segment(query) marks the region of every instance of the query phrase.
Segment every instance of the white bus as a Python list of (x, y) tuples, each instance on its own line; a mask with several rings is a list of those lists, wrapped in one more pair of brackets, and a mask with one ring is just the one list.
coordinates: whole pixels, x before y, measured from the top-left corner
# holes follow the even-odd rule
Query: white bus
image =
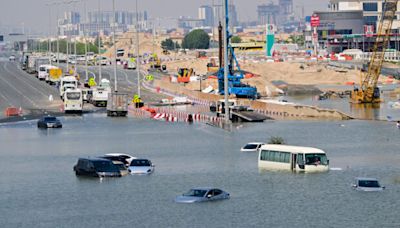
[(321, 150), (316, 148), (306, 147), (292, 146), (271, 144), (261, 146), (259, 150), (258, 164), (259, 170), (281, 170), (297, 172), (304, 172), (308, 173), (313, 172), (325, 172), (329, 170), (329, 160), (328, 160), (325, 152)]
[(83, 101), (82, 90), (80, 89), (75, 89), (66, 89), (64, 95), (64, 112), (67, 113), (72, 113), (70, 112), (78, 113), (82, 113), (83, 107)]
[(60, 96), (63, 100), (65, 89), (66, 91), (66, 87), (71, 88), (75, 88), (75, 90), (78, 86), (78, 82), (77, 79), (73, 76), (64, 76), (66, 77), (62, 77), (60, 81), (59, 92), (60, 92)]

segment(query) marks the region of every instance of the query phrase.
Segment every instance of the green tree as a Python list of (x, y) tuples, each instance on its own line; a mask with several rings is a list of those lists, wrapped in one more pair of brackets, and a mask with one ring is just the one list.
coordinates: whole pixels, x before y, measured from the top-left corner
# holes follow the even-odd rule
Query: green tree
[(174, 43), (172, 39), (168, 38), (167, 39), (161, 42), (161, 45), (163, 49), (171, 50), (175, 50), (175, 47), (176, 43)]
[(185, 36), (183, 41), (182, 43), (182, 47), (186, 49), (207, 49), (209, 48), (210, 38), (208, 34), (203, 30), (199, 29), (192, 31)]
[(292, 35), (289, 37), (289, 41), (290, 39), (291, 43), (298, 44), (300, 46), (304, 46), (305, 40), (304, 36), (302, 35)]
[(231, 38), (231, 42), (234, 43), (241, 43), (242, 41), (242, 39), (238, 36), (234, 36)]

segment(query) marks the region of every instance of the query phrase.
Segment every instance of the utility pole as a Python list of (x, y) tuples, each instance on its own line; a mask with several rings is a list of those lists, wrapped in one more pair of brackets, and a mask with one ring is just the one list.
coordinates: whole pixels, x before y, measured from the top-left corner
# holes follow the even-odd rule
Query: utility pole
[(229, 71), (228, 62), (228, 41), (229, 37), (228, 36), (229, 32), (228, 29), (229, 23), (228, 4), (228, 0), (224, 0), (224, 13), (225, 17), (224, 24), (224, 70), (224, 93), (225, 103), (224, 107), (225, 111), (225, 123), (229, 123), (229, 103), (228, 96), (229, 98), (228, 81), (228, 75)]

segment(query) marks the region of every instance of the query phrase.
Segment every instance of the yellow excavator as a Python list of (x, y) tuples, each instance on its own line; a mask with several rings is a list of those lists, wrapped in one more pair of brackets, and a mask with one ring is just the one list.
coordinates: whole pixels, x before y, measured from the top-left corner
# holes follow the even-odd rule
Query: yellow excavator
[(390, 41), (390, 37), (392, 26), (393, 21), (396, 17), (397, 4), (399, 0), (386, 0), (382, 11), (382, 15), (380, 20), (375, 43), (373, 49), (372, 57), (369, 64), (368, 69), (364, 77), (361, 78), (360, 88), (356, 88), (352, 91), (351, 96), (351, 102), (360, 104), (363, 103), (378, 103), (382, 102), (379, 89), (377, 86), (378, 80), (380, 75), (385, 53), (386, 50)]

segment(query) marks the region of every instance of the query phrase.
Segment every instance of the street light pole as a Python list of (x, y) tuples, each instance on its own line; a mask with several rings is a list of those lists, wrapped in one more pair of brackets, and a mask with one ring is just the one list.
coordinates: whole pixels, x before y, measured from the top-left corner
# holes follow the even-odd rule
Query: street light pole
[(114, 76), (115, 92), (119, 91), (118, 90), (117, 85), (117, 67), (116, 54), (117, 52), (115, 36), (115, 28), (117, 21), (116, 23), (115, 6), (115, 0), (113, 0), (113, 15), (114, 19), (113, 28), (113, 37), (114, 53)]
[(99, 73), (99, 83), (101, 82), (102, 76), (102, 72), (101, 59), (102, 61), (101, 53), (101, 49), (100, 32), (100, 20), (99, 22), (100, 16), (100, 0), (98, 0), (98, 11), (97, 22), (98, 38), (98, 55), (99, 57), (97, 58), (101, 58), (99, 62), (98, 61)]
[(140, 79), (140, 60), (139, 53), (140, 55), (139, 46), (139, 33), (138, 10), (138, 0), (136, 0), (136, 71), (137, 75), (138, 93), (138, 97), (141, 98), (141, 94)]
[[(88, 80), (88, 63), (87, 54), (88, 50), (87, 43), (86, 29), (86, 27), (83, 32), (85, 43), (85, 79)], [(85, 22), (86, 26), (88, 24), (87, 17), (86, 4), (86, 0), (84, 0), (84, 12)]]

